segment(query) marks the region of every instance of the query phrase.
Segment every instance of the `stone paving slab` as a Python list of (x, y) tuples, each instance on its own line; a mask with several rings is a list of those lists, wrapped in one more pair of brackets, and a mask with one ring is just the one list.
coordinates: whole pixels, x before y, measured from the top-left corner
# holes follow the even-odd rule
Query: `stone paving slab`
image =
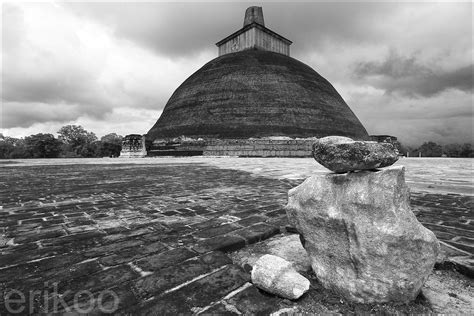
[[(207, 163), (184, 160), (173, 164), (168, 161), (138, 164), (116, 159), (112, 164), (45, 163), (7, 164), (0, 168), (0, 288), (3, 292), (2, 299), (16, 290), (26, 295), (25, 303), (18, 303), (15, 308), (25, 307), (35, 312), (51, 311), (54, 305), (65, 312), (75, 303), (92, 312), (99, 311), (98, 306), (116, 308), (123, 314), (206, 313), (221, 308), (231, 300), (235, 306), (243, 306), (253, 293), (248, 284), (248, 272), (233, 264), (225, 253), (290, 230), (283, 207), (286, 203), (288, 190), (301, 182), (303, 178), (283, 177), (256, 172), (246, 172), (243, 165), (227, 169)], [(464, 195), (413, 192), (412, 201), (417, 217), (454, 251), (453, 267), (466, 267), (466, 255), (474, 253), (472, 229), (474, 217), (472, 211), (473, 197)], [(0, 315), (5, 312), (5, 300), (0, 305)], [(268, 297), (269, 303), (277, 298)]]
[[(126, 159), (102, 158), (40, 159), (28, 159), (6, 160), (0, 161), (0, 167), (7, 167), (11, 165), (26, 166), (52, 165), (99, 164), (107, 165), (124, 163), (137, 165), (176, 164), (204, 164), (215, 168), (239, 170), (248, 172), (256, 175), (278, 179), (284, 179), (295, 180), (304, 179), (314, 174), (321, 174), (329, 172), (312, 158), (252, 158), (230, 157), (208, 157), (196, 156), (194, 157), (171, 157)], [(406, 167), (406, 181), (413, 191), (419, 191), (440, 194), (457, 194), (474, 196), (474, 159), (470, 158), (410, 158), (402, 157), (394, 164)]]

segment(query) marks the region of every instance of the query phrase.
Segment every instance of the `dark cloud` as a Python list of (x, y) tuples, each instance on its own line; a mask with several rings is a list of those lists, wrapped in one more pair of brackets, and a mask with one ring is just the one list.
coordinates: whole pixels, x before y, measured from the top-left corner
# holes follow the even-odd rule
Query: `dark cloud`
[(452, 89), (430, 98), (408, 98), (403, 96), (391, 94), (383, 94), (371, 95), (364, 93), (356, 93), (351, 96), (351, 101), (356, 105), (352, 107), (370, 134), (387, 134), (397, 136), (402, 143), (409, 145), (418, 146), (422, 143), (429, 140), (441, 143), (464, 142), (472, 142), (473, 121), (472, 94)]
[(51, 122), (67, 122), (75, 119), (80, 116), (82, 111), (80, 107), (62, 103), (57, 104), (39, 103), (4, 102), (3, 101), (2, 122), (2, 127), (5, 128), (24, 127), (28, 127), (36, 123)]
[(432, 72), (426, 67), (418, 64), (415, 57), (402, 57), (392, 50), (384, 62), (367, 62), (358, 64), (355, 69), (355, 74), (362, 77), (376, 75), (380, 75), (389, 77), (396, 79), (420, 75), (426, 75)]
[(171, 59), (196, 54), (205, 49), (214, 48), (214, 44), (240, 27), (243, 20), (243, 13), (247, 5), (236, 3), (136, 3), (89, 3), (69, 3), (63, 5), (72, 10), (79, 16), (93, 19), (110, 26), (114, 31), (115, 35), (134, 42), (144, 47), (151, 49), (161, 55), (168, 55)]
[(380, 133), (394, 135), (405, 145), (412, 146), (420, 146), (423, 142), (432, 141), (442, 144), (457, 143), (472, 143), (472, 121), (471, 117), (466, 117), (462, 118), (422, 119), (415, 120), (413, 119), (407, 120), (389, 120), (377, 122), (371, 122), (370, 127), (374, 134)]
[[(10, 73), (10, 68), (7, 64), (5, 67), (5, 75), (8, 80), (5, 81), (3, 87), (3, 100), (9, 102), (22, 102), (26, 103), (30, 102), (49, 103), (58, 103), (92, 105), (100, 111), (108, 108), (108, 103), (97, 89), (90, 84), (95, 80), (89, 76), (83, 75), (78, 71), (72, 73), (58, 69), (58, 74), (47, 75), (35, 78), (23, 76), (16, 76)], [(63, 78), (60, 74), (64, 74)]]
[(70, 74), (65, 78), (51, 76), (38, 79), (33, 79), (25, 77), (8, 76), (8, 66), (3, 87), (3, 92), (2, 101), (3, 105), (4, 127), (12, 127), (17, 126), (26, 127), (32, 125), (33, 123), (54, 121), (59, 122), (66, 122), (77, 118), (82, 115), (87, 115), (100, 119), (112, 110), (113, 105), (100, 90), (92, 85), (94, 81), (87, 77), (83, 78), (76, 73)]
[[(124, 54), (113, 48), (120, 44), (112, 38), (106, 38), (104, 44), (99, 40), (106, 34), (100, 27), (92, 28), (81, 20), (74, 20), (55, 6), (37, 3), (20, 6), (5, 4), (3, 12), (3, 33), (4, 45), (2, 51), (2, 128), (27, 127), (35, 123), (56, 122), (66, 122), (85, 116), (99, 120), (103, 119), (117, 107), (131, 107), (150, 108), (163, 107), (172, 92), (152, 86), (158, 81), (145, 72), (149, 66), (145, 66), (137, 73), (133, 73), (142, 56), (134, 50), (134, 46), (126, 46), (128, 54)], [(55, 16), (59, 21), (43, 21), (43, 16)], [(94, 35), (85, 31), (86, 27), (103, 33)], [(147, 60), (155, 61), (153, 55), (145, 53)], [(144, 85), (144, 78), (149, 80)], [(36, 28), (44, 31), (37, 32)]]
[[(245, 9), (252, 4), (248, 3), (88, 3), (63, 4), (81, 16), (88, 17), (109, 25), (114, 29), (115, 34), (149, 48), (160, 54), (168, 55), (172, 58), (192, 55), (202, 50), (215, 48), (214, 44), (242, 27)], [(384, 16), (389, 16), (398, 5), (393, 3), (359, 3), (353, 6), (346, 3), (265, 3), (263, 7), (266, 26), (293, 41), (296, 54), (300, 54), (319, 46), (325, 41), (344, 41), (357, 42), (376, 41), (381, 34), (372, 24), (384, 21)]]
[[(271, 18), (269, 25), (270, 29), (274, 25), (275, 31), (280, 32), (294, 42), (293, 46), (293, 53), (298, 56), (320, 50), (329, 43), (336, 43), (341, 47), (355, 44), (360, 45), (379, 41), (384, 35), (382, 29), (373, 25), (383, 24), (400, 5), (396, 3), (376, 3), (362, 2), (354, 4), (341, 2), (321, 2), (319, 3), (279, 3), (271, 6), (265, 5), (265, 11), (269, 13)], [(340, 53), (335, 50), (335, 54)]]
[(404, 95), (412, 97), (430, 97), (449, 89), (456, 89), (467, 92), (472, 92), (473, 86), (472, 64), (449, 70), (444, 69), (434, 66), (431, 68), (422, 64), (415, 56), (405, 57), (398, 54), (392, 51), (383, 62), (364, 62), (357, 64), (354, 70), (354, 74), (357, 79), (362, 79), (366, 82), (373, 84), (375, 87), (384, 89), (389, 93), (398, 92)]
[(38, 122), (59, 121), (63, 122), (79, 117), (81, 112), (99, 118), (103, 118), (105, 114), (111, 110), (111, 105), (106, 96), (97, 84), (98, 72), (89, 66), (92, 64), (71, 57), (81, 51), (81, 45), (73, 35), (67, 39), (71, 49), (55, 51), (55, 47), (39, 47), (32, 44), (33, 39), (29, 38), (25, 17), (22, 8), (5, 4), (3, 14), (3, 35), (5, 40), (2, 52), (2, 126), (9, 127), (26, 127)]

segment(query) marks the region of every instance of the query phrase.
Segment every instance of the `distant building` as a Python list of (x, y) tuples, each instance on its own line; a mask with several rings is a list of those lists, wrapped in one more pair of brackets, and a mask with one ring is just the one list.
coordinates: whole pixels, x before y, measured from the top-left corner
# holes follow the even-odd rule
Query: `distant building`
[(398, 137), (387, 135), (370, 135), (369, 138), (370, 140), (378, 142), (396, 143), (398, 143), (397, 138)]
[(369, 135), (369, 140), (375, 141), (381, 143), (390, 143), (394, 145), (394, 146), (398, 151), (399, 156), (409, 156), (409, 152), (402, 152), (402, 148), (400, 143), (397, 139), (397, 137), (388, 135)]
[(122, 141), (122, 148), (120, 154), (120, 158), (141, 158), (147, 156), (147, 153), (145, 143), (145, 136), (137, 134), (131, 134), (125, 136)]

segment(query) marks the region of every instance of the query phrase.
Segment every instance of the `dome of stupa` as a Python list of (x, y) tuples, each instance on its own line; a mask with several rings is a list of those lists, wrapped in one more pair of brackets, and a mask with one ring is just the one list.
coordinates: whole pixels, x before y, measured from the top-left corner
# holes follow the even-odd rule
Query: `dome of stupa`
[(210, 61), (184, 81), (171, 96), (158, 120), (148, 133), (146, 138), (151, 140), (176, 138), (177, 137), (233, 139), (278, 136), (286, 136), (294, 138), (322, 137), (332, 135), (339, 135), (359, 139), (369, 136), (361, 123), (332, 85), (324, 78), (309, 66), (289, 56), (290, 41), (263, 26), (263, 13), (259, 12), (254, 10), (246, 18), (243, 28), (218, 43), (220, 56)]

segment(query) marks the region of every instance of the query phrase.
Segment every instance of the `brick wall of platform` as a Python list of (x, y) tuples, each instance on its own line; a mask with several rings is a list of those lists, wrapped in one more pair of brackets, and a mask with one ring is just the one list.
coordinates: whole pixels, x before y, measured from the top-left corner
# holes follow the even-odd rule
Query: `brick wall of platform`
[(310, 139), (283, 140), (261, 139), (235, 139), (233, 140), (217, 140), (208, 142), (204, 150), (203, 155), (208, 156), (230, 156), (253, 157), (307, 157), (311, 156), (312, 144), (314, 140)]

